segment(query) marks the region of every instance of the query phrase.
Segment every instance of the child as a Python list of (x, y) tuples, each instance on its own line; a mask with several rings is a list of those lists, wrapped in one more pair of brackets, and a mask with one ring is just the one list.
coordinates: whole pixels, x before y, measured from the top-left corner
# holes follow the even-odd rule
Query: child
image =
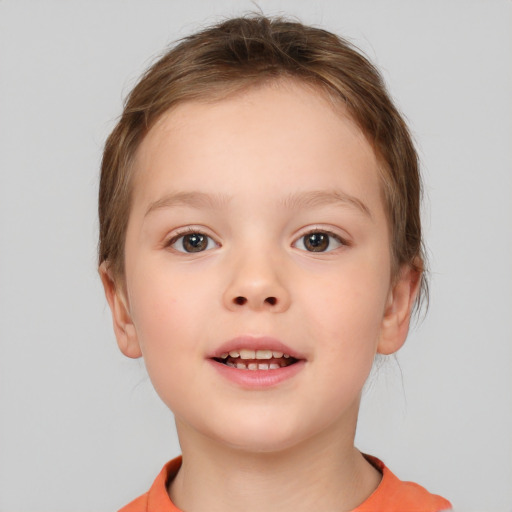
[(431, 512), (449, 509), (451, 503), (416, 484), (399, 481), (379, 459), (361, 453), (353, 446), (361, 392), (376, 354), (394, 354), (406, 340), (411, 312), (425, 287), (419, 206), (420, 181), (416, 154), (405, 123), (393, 105), (375, 68), (345, 41), (328, 32), (281, 19), (256, 16), (228, 20), (185, 39), (153, 65), (130, 94), (121, 119), (105, 145), (99, 199), (100, 233), (99, 257), (100, 273), (112, 314), (116, 337), (122, 353), (133, 358), (143, 357), (154, 388), (174, 414), (183, 456), (168, 463), (147, 493), (124, 508), (122, 512), (280, 511), (356, 511)]

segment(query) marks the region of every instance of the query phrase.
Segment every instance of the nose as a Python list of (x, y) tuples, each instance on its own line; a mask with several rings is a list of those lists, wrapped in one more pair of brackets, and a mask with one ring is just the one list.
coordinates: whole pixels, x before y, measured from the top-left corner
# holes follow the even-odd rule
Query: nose
[(228, 273), (230, 279), (224, 293), (223, 301), (225, 306), (232, 311), (251, 310), (255, 311), (284, 312), (290, 307), (290, 292), (283, 282), (285, 278), (284, 274), (285, 268), (284, 263), (263, 255), (247, 257), (242, 255), (236, 262), (231, 262), (230, 269)]

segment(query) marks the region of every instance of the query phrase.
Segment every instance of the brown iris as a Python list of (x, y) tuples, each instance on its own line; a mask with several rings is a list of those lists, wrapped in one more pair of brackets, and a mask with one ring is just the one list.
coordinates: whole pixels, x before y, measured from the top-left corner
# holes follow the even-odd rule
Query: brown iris
[(208, 242), (208, 238), (201, 234), (197, 233), (193, 233), (184, 236), (182, 241), (183, 249), (187, 252), (199, 252), (203, 251), (207, 248)]
[(311, 233), (303, 237), (304, 245), (307, 250), (313, 252), (320, 252), (324, 251), (328, 248), (329, 244), (329, 237), (326, 233), (318, 232), (314, 232), (316, 233)]

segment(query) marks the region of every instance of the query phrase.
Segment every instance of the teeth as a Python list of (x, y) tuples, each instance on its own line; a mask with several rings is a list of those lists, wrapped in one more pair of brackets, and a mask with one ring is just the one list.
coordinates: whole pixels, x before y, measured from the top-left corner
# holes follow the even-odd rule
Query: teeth
[(231, 362), (226, 362), (226, 365), (235, 368), (243, 370), (274, 370), (286, 366), (285, 363), (281, 365), (277, 363), (255, 363), (253, 362), (246, 364), (242, 362), (233, 363)]
[(264, 360), (274, 358), (279, 358), (283, 357), (288, 358), (291, 356), (287, 354), (283, 354), (283, 352), (269, 350), (267, 349), (261, 350), (242, 349), (238, 350), (233, 350), (228, 353), (224, 353), (220, 355), (220, 359), (225, 359), (229, 357), (236, 358), (240, 357), (242, 359), (262, 359)]
[(273, 354), (271, 350), (257, 350), (255, 354), (255, 358), (258, 359), (271, 359), (273, 356)]
[[(242, 359), (255, 359), (255, 352), (254, 350), (246, 349), (241, 349), (239, 352), (239, 357)], [(233, 356), (231, 352), (230, 355), (232, 355), (232, 357), (236, 357), (237, 356)]]
[[(288, 365), (288, 361), (283, 361), (282, 358), (289, 359), (291, 356), (285, 353), (268, 349), (253, 350), (251, 349), (241, 349), (223, 353), (219, 357), (219, 359), (227, 360), (229, 358), (233, 358), (223, 362), (233, 368), (248, 370), (274, 370)], [(271, 359), (280, 359), (281, 361), (269, 363), (262, 363), (254, 362), (254, 360), (269, 360)], [(236, 362), (232, 360), (236, 358)]]

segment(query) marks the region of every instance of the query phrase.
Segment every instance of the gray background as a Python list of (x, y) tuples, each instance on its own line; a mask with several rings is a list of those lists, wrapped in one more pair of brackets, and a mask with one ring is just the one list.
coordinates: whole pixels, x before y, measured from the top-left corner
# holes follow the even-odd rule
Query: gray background
[[(102, 144), (121, 109), (122, 100), (144, 68), (170, 42), (222, 17), (257, 8), (249, 1), (50, 1), (2, 0), (0, 8), (0, 510), (7, 512), (113, 511), (147, 489), (165, 461), (179, 453), (171, 415), (155, 395), (141, 362), (124, 359), (117, 349), (95, 266), (97, 183)], [(415, 480), (452, 500), (459, 511), (512, 511), (512, 97), (512, 1), (364, 1), (259, 1), (265, 14), (285, 12), (349, 37), (379, 65), (398, 104), (408, 117), (422, 157), (427, 196), (424, 219), (432, 267), (431, 308), (424, 322), (414, 330), (395, 363), (392, 359), (372, 377), (364, 401), (357, 440), (359, 448), (382, 458), (400, 478)]]

